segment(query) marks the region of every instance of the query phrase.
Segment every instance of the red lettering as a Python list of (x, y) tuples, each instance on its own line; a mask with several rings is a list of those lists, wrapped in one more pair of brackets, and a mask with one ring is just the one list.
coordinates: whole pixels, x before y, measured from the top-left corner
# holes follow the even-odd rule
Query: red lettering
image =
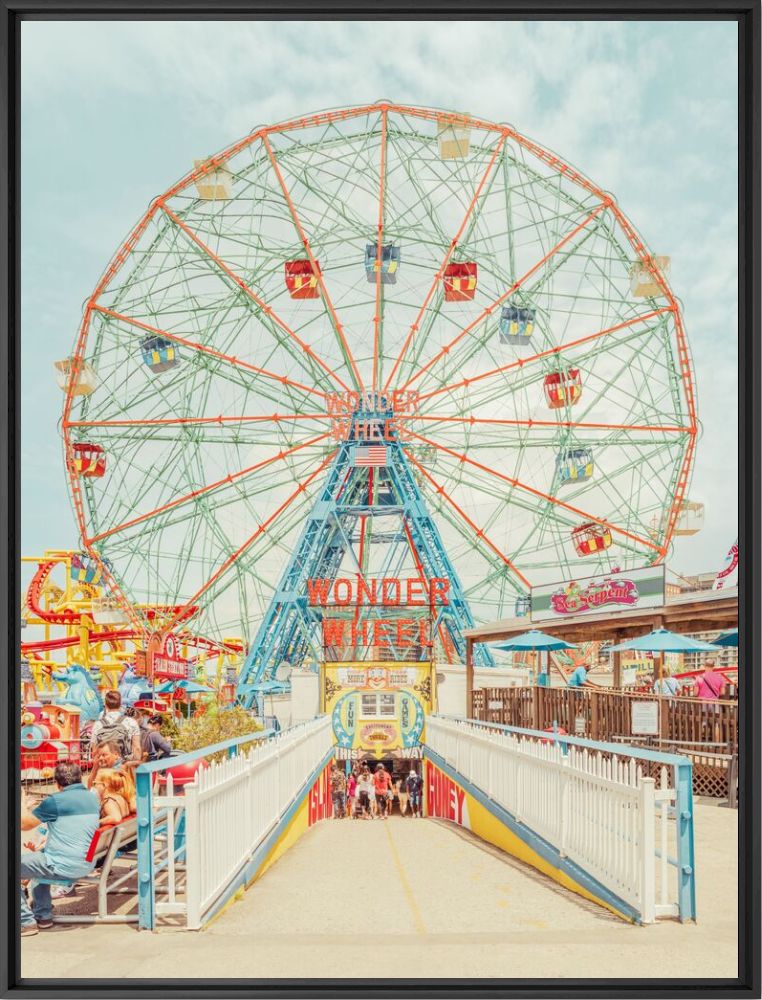
[[(351, 580), (346, 578), (338, 578), (334, 584), (334, 600), (337, 605), (348, 605), (352, 601), (353, 589)], [(340, 587), (344, 592), (343, 596), (340, 595)]]
[(344, 629), (346, 622), (342, 619), (325, 618), (323, 621), (323, 638), (325, 646), (332, 646), (343, 645), (344, 639)]
[(378, 619), (373, 622), (373, 645), (379, 647), (389, 647), (390, 644), (385, 630), (387, 629), (390, 623), (387, 621)]
[(321, 578), (316, 579), (307, 579), (308, 601), (310, 605), (321, 605), (327, 603), (330, 589), (330, 580)]
[(374, 605), (377, 603), (377, 582), (375, 578), (370, 581), (371, 586), (369, 587), (367, 581), (363, 577), (358, 574), (357, 579), (357, 604), (365, 603), (367, 597), (367, 603)]
[[(413, 578), (406, 581), (406, 604), (409, 606), (422, 606), (426, 604), (425, 583), (422, 579)], [(420, 596), (420, 600), (416, 600), (416, 590)]]
[(465, 797), (465, 791), (458, 786), (456, 786), (457, 808), (457, 814), (456, 821), (461, 825), (463, 825), (463, 805)]
[(433, 645), (428, 633), (428, 619), (422, 618), (418, 620), (418, 645), (425, 648)]
[[(400, 604), (401, 596), (401, 584), (399, 579), (395, 578), (384, 578), (382, 581), (382, 603), (386, 606), (396, 606)], [(394, 590), (393, 599), (390, 593), (390, 589)]]
[(384, 437), (389, 440), (393, 440), (397, 437), (396, 431), (397, 425), (395, 419), (387, 419), (384, 424)]
[(449, 605), (449, 600), (448, 595), (450, 584), (446, 578), (432, 578), (431, 583), (431, 600), (433, 604), (439, 603), (443, 605)]
[(359, 622), (356, 620), (352, 620), (350, 628), (350, 643), (353, 647), (360, 646), (366, 646), (368, 643), (368, 621)]
[(396, 643), (397, 647), (407, 647), (413, 644), (412, 640), (415, 633), (415, 622), (409, 619), (398, 619), (396, 623)]

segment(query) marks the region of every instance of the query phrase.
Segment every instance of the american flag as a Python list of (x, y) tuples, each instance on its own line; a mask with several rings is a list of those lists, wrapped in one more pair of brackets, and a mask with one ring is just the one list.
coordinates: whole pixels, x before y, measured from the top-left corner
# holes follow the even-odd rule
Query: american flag
[(387, 448), (383, 445), (372, 445), (374, 446), (355, 447), (353, 454), (353, 465), (356, 467), (380, 467), (388, 465), (387, 456)]

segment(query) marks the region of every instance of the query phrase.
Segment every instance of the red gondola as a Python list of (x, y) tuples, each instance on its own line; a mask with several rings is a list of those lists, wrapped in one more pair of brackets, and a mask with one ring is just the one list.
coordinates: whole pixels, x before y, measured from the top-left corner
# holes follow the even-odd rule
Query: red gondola
[(477, 262), (465, 262), (448, 264), (444, 272), (444, 301), (468, 301), (474, 299), (477, 283)]
[(290, 296), (294, 299), (315, 299), (319, 297), (318, 278), (321, 273), (319, 263), (315, 260), (315, 271), (310, 259), (300, 259), (285, 262), (285, 280)]
[(544, 390), (548, 406), (552, 409), (557, 409), (567, 405), (574, 405), (580, 398), (582, 391), (582, 381), (580, 369), (573, 368), (565, 371), (554, 372), (546, 376), (544, 380)]
[(609, 527), (594, 522), (587, 522), (572, 530), (571, 535), (578, 556), (587, 556), (606, 549), (612, 545), (612, 534)]
[(103, 448), (99, 445), (88, 443), (75, 443), (72, 447), (72, 453), (71, 468), (74, 473), (84, 477), (93, 478), (101, 478), (106, 472), (106, 454)]

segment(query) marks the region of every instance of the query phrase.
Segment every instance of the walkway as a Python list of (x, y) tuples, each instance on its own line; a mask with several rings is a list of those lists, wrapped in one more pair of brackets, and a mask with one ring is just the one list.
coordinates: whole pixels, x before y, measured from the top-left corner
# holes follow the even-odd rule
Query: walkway
[[(164, 975), (196, 978), (309, 976), (314, 977), (629, 977), (634, 976), (735, 977), (737, 812), (714, 806), (697, 806), (698, 926), (664, 922), (650, 927), (632, 927), (570, 893), (452, 825), (432, 820), (392, 819), (386, 822), (325, 822), (315, 827), (247, 893), (203, 932), (140, 933), (126, 926), (60, 927), (23, 941), (24, 976), (151, 978)], [(370, 954), (380, 957), (368, 967)]]

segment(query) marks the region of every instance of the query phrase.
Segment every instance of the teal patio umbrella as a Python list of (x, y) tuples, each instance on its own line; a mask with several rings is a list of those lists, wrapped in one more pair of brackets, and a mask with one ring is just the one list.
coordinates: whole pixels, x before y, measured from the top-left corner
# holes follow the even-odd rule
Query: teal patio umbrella
[[(635, 650), (658, 653), (711, 652), (721, 649), (717, 644), (709, 643), (660, 628), (647, 634), (610, 647), (608, 652), (624, 650)], [(662, 659), (660, 655), (659, 660), (659, 684), (662, 680)]]
[(497, 644), (492, 648), (508, 651), (527, 651), (532, 650), (545, 652), (545, 670), (539, 672), (548, 675), (548, 653), (553, 650), (577, 648), (576, 644), (570, 643), (564, 640), (547, 634), (537, 629), (533, 629)]
[(737, 628), (719, 636), (715, 641), (715, 645), (722, 647), (738, 647), (739, 643), (738, 630)]
[(720, 647), (715, 643), (706, 642), (660, 628), (647, 634), (610, 647), (609, 652), (625, 650), (633, 650), (664, 653), (669, 652), (675, 653), (688, 652), (706, 652), (717, 651)]
[(497, 644), (493, 648), (501, 650), (515, 651), (540, 650), (546, 651), (573, 648), (577, 648), (575, 644), (547, 634), (537, 629), (533, 629)]

